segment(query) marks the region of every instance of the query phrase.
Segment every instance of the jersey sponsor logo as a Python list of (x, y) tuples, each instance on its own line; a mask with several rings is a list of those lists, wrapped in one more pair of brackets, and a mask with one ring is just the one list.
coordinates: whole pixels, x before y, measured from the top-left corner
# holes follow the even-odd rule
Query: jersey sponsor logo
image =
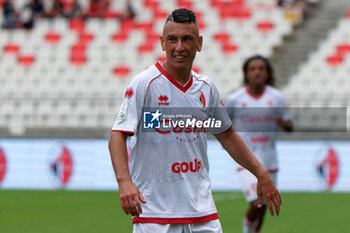
[(160, 95), (158, 98), (158, 99), (160, 102), (159, 101), (158, 106), (168, 106), (169, 104), (168, 100), (169, 98), (165, 95)]
[(127, 88), (127, 89), (125, 93), (125, 97), (126, 99), (130, 99), (134, 94), (133, 88), (131, 87)]
[(336, 183), (338, 179), (340, 170), (340, 164), (337, 153), (336, 152), (332, 147), (327, 147), (321, 154), (316, 165), (316, 171), (320, 178), (322, 183), (327, 190), (331, 190), (334, 186)]
[(160, 116), (163, 114), (158, 111), (158, 108), (156, 112), (144, 112), (144, 128), (147, 129), (159, 129), (161, 126)]
[(199, 97), (199, 99), (201, 103), (203, 108), (207, 107), (206, 106), (206, 100), (204, 95), (202, 91), (201, 90)]
[(241, 123), (248, 124), (258, 123), (275, 122), (276, 120), (276, 116), (272, 115), (261, 115), (261, 114), (257, 116), (249, 115), (250, 114), (245, 114), (241, 116), (240, 117)]
[[(162, 134), (168, 134), (173, 133), (177, 135), (175, 139), (181, 142), (195, 142), (200, 137), (196, 134), (201, 133), (206, 133), (207, 131), (205, 127), (199, 127), (197, 128), (196, 126), (192, 127), (188, 126), (189, 127), (181, 127), (178, 123), (177, 125), (170, 128), (164, 128), (164, 127), (157, 129), (155, 129), (157, 133)], [(171, 125), (172, 120), (166, 119), (162, 119), (162, 123), (163, 125), (166, 124)], [(189, 138), (178, 136), (183, 133), (188, 134), (193, 134), (193, 136)]]
[(62, 187), (66, 187), (70, 180), (73, 172), (73, 161), (71, 153), (69, 149), (65, 146), (62, 146), (57, 148), (58, 150), (54, 152), (54, 156), (53, 159), (50, 163), (50, 170), (57, 183)]
[(251, 142), (255, 144), (256, 143), (266, 143), (270, 141), (270, 138), (267, 136), (264, 136), (260, 137), (253, 137), (251, 138)]
[(194, 161), (188, 162), (179, 162), (173, 163), (171, 167), (172, 171), (172, 172), (177, 173), (185, 173), (190, 172), (194, 173), (199, 171), (201, 167), (201, 161), (198, 161), (196, 158)]
[(7, 166), (6, 158), (5, 154), (1, 148), (0, 149), (0, 184), (2, 183), (4, 179), (6, 174)]
[(192, 118), (193, 119), (188, 119), (184, 120), (180, 119), (179, 120), (163, 119), (161, 121), (162, 129), (158, 128), (155, 131), (161, 134), (168, 134), (172, 132), (175, 133), (206, 133), (208, 128), (219, 128), (222, 126), (222, 122), (219, 120), (214, 119), (216, 118), (207, 118), (209, 119), (203, 121)]

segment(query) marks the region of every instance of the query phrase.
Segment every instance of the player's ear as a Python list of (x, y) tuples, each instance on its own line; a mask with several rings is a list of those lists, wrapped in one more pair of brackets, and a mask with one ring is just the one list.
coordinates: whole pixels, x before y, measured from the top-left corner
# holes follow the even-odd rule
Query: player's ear
[(165, 51), (165, 41), (163, 37), (164, 36), (160, 36), (160, 40), (162, 51)]
[(197, 41), (198, 45), (196, 46), (198, 46), (197, 51), (200, 52), (202, 50), (203, 38), (201, 35), (198, 39), (198, 43)]

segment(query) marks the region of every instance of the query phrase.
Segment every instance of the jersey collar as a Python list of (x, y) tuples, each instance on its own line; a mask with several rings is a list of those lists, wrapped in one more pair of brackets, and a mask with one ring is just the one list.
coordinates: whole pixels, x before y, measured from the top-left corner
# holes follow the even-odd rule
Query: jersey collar
[(266, 90), (266, 84), (263, 91), (259, 96), (257, 96), (253, 95), (250, 91), (248, 86), (246, 86), (246, 90), (247, 94), (253, 98), (254, 99), (258, 100), (259, 99), (265, 94)]
[(160, 72), (175, 86), (183, 92), (185, 92), (192, 86), (193, 82), (193, 78), (192, 73), (188, 82), (184, 85), (181, 84), (168, 74), (160, 63), (159, 60), (155, 65)]

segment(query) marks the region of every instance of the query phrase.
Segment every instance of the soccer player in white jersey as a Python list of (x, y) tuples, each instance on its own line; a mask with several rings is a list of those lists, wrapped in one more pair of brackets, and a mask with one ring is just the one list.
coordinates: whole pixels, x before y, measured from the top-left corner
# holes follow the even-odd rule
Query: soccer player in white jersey
[[(268, 60), (262, 56), (257, 55), (251, 57), (246, 60), (243, 66), (244, 80), (245, 85), (227, 97), (225, 106), (231, 119), (233, 122), (233, 126), (262, 165), (268, 170), (272, 179), (276, 184), (276, 174), (278, 170), (277, 158), (275, 148), (275, 144), (277, 133), (280, 129), (288, 132), (292, 131), (292, 122), (284, 99), (279, 91), (273, 87), (275, 80), (273, 68)], [(258, 206), (258, 197), (256, 191), (257, 181), (254, 175), (239, 165), (238, 173), (246, 199), (250, 204), (243, 221), (243, 233), (256, 233), (260, 232), (266, 208), (266, 203), (261, 207)]]
[[(258, 161), (231, 127), (231, 122), (223, 105), (213, 81), (209, 78), (192, 71), (192, 66), (196, 53), (201, 51), (203, 38), (199, 34), (196, 16), (192, 11), (183, 8), (174, 10), (166, 20), (160, 40), (161, 46), (166, 55), (166, 61), (162, 63), (158, 62), (134, 77), (126, 90), (123, 103), (111, 132), (109, 143), (109, 148), (112, 161), (119, 187), (119, 196), (122, 208), (125, 213), (133, 215), (133, 233), (182, 233), (197, 232), (218, 233), (222, 232), (216, 208), (212, 197), (208, 172), (209, 167), (206, 149), (206, 130), (201, 127), (188, 127), (180, 124), (170, 129), (158, 126), (165, 116), (163, 109), (167, 110), (169, 115), (179, 113), (179, 108), (190, 109), (198, 121), (206, 118), (215, 119), (218, 128), (213, 127), (213, 133), (234, 160), (253, 173), (258, 179), (258, 193), (260, 204), (265, 200), (269, 206), (271, 215), (279, 214), (281, 201), (280, 195), (269, 176), (267, 171)], [(126, 140), (130, 135), (130, 164), (128, 164)], [(157, 110), (147, 112), (145, 108), (153, 108)]]

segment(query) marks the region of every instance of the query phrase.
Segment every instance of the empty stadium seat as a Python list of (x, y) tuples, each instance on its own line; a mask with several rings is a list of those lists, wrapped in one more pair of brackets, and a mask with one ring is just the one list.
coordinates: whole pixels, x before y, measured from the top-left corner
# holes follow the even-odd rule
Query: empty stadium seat
[[(197, 72), (203, 73), (213, 78), (217, 85), (222, 96), (225, 97), (228, 93), (241, 85), (242, 75), (241, 66), (244, 59), (248, 56), (258, 52), (266, 56), (270, 55), (273, 47), (281, 43), (283, 37), (292, 31), (292, 25), (285, 20), (282, 11), (275, 7), (272, 0), (262, 3), (256, 0), (212, 0), (208, 1), (192, 0), (161, 1), (156, 0), (138, 0), (132, 2), (137, 14), (133, 20), (119, 20), (111, 18), (123, 10), (124, 6), (123, 1), (111, 1), (110, 10), (106, 19), (90, 18), (86, 20), (57, 18), (51, 19), (38, 19), (32, 31), (19, 30), (9, 31), (1, 29), (0, 44), (1, 55), (0, 64), (0, 84), (4, 85), (3, 97), (14, 99), (25, 99), (27, 104), (19, 107), (1, 107), (2, 112), (7, 108), (8, 122), (14, 122), (13, 117), (19, 110), (21, 117), (16, 119), (21, 122), (15, 131), (25, 133), (25, 128), (36, 127), (52, 128), (65, 125), (71, 128), (88, 127), (92, 126), (109, 128), (113, 124), (115, 113), (119, 108), (125, 88), (132, 77), (158, 60), (165, 61), (165, 56), (160, 47), (159, 37), (166, 18), (172, 9), (182, 7), (191, 8), (196, 12), (199, 28), (204, 37), (203, 50), (198, 54), (193, 69)], [(339, 44), (337, 51), (347, 59), (348, 49), (347, 44)], [(15, 1), (18, 6), (23, 5), (25, 0)], [(0, 127), (7, 127), (6, 122), (0, 122)], [(98, 104), (87, 104), (96, 100), (100, 100)], [(83, 1), (82, 5), (86, 7), (87, 3)]]
[[(306, 64), (302, 66), (298, 73), (293, 76), (292, 82), (283, 88), (283, 93), (288, 97), (290, 104), (304, 104), (308, 103), (312, 106), (322, 106), (326, 107), (333, 106), (348, 106), (349, 89), (348, 78), (350, 74), (350, 34), (348, 29), (350, 25), (350, 20), (345, 17), (339, 21), (337, 27), (333, 29), (326, 40), (321, 43), (317, 51), (311, 54)], [(305, 91), (306, 90), (314, 95), (312, 96), (304, 95)], [(299, 94), (298, 103), (293, 99)]]

